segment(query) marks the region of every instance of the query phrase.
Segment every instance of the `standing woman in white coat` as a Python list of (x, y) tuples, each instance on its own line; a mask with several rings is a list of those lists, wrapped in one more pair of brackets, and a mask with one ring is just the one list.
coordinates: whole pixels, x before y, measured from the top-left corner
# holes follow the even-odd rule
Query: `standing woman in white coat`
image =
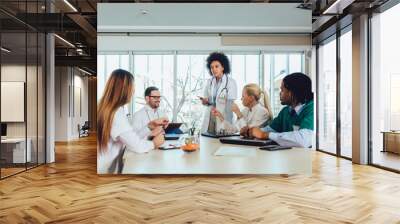
[(220, 120), (215, 117), (213, 112), (216, 110), (220, 111), (228, 122), (232, 122), (233, 116), (233, 112), (231, 111), (231, 107), (234, 101), (237, 97), (237, 85), (235, 80), (229, 76), (231, 70), (230, 63), (228, 58), (225, 54), (218, 52), (212, 52), (207, 59), (207, 67), (211, 76), (211, 77), (206, 83), (204, 91), (204, 96), (200, 97), (202, 104), (206, 106), (202, 128), (202, 132), (207, 132), (211, 134), (218, 134), (224, 131), (224, 126)]
[(97, 112), (98, 116), (97, 122), (98, 126), (97, 143), (98, 147), (97, 168), (99, 174), (115, 173), (119, 173), (122, 161), (118, 161), (122, 157), (124, 149), (140, 153), (144, 153), (157, 148), (164, 143), (164, 135), (162, 127), (156, 123), (159, 121), (152, 122), (149, 126), (152, 130), (151, 136), (154, 136), (153, 140), (149, 141), (140, 137), (133, 129), (129, 122), (123, 107), (130, 102), (134, 93), (134, 78), (132, 74), (127, 71), (121, 69), (117, 69), (112, 72), (108, 80), (102, 97), (99, 103)]

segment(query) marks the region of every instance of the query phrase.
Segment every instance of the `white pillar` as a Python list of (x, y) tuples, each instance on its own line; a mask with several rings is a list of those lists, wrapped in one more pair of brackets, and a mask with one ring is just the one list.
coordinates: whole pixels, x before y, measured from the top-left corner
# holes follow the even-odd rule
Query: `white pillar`
[(353, 64), (352, 69), (353, 74), (352, 85), (352, 95), (353, 93), (352, 108), (352, 159), (354, 163), (363, 164), (368, 164), (368, 15), (363, 15), (353, 20), (352, 27), (352, 60)]
[[(54, 34), (50, 33), (46, 35), (46, 163), (51, 163), (55, 162), (55, 146), (54, 142), (55, 128), (55, 43)], [(46, 1), (46, 12), (54, 12), (54, 5), (50, 1)]]
[(54, 143), (55, 127), (55, 49), (54, 34), (47, 34), (46, 39), (46, 45), (47, 49), (46, 56), (47, 65), (46, 70), (46, 147), (46, 163), (51, 163), (55, 161), (55, 147)]

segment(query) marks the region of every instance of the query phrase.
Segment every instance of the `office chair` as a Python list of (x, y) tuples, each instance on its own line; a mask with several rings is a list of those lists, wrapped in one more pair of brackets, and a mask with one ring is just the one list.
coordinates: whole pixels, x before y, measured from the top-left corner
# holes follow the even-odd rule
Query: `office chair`
[(83, 137), (87, 137), (89, 135), (89, 131), (90, 127), (89, 121), (85, 121), (85, 122), (81, 127), (78, 123), (78, 128), (79, 138)]

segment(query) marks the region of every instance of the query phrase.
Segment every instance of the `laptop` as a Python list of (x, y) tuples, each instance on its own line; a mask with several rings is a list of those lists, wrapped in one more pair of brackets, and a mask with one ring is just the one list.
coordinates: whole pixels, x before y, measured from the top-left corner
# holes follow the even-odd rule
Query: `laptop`
[(181, 132), (180, 127), (183, 123), (169, 123), (166, 129), (165, 128), (165, 133), (168, 134), (182, 134), (182, 130)]
[(180, 125), (181, 127), (182, 123), (169, 123), (169, 124), (165, 130), (165, 140), (178, 140), (180, 137), (182, 133), (181, 129), (180, 131)]
[(177, 134), (171, 133), (173, 134), (165, 134), (164, 136), (165, 140), (178, 140), (180, 138), (181, 134)]
[(277, 143), (271, 140), (250, 139), (240, 136), (232, 136), (230, 137), (223, 137), (219, 139), (221, 143), (230, 144), (242, 145), (251, 146), (259, 146), (274, 145), (278, 145)]
[(216, 138), (229, 137), (236, 136), (240, 136), (240, 134), (238, 133), (222, 134), (215, 134), (207, 132), (204, 132), (200, 135), (207, 137)]

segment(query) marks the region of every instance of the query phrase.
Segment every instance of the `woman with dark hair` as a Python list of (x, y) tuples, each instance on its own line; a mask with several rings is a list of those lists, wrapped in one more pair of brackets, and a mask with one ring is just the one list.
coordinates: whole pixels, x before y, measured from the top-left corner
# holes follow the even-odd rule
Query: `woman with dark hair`
[(207, 59), (207, 67), (210, 74), (212, 76), (207, 82), (204, 89), (204, 96), (199, 98), (206, 107), (206, 109), (202, 126), (202, 132), (207, 132), (211, 134), (219, 134), (224, 131), (224, 126), (220, 120), (216, 119), (215, 112), (219, 111), (228, 122), (232, 123), (233, 114), (231, 107), (233, 102), (237, 97), (237, 85), (235, 80), (229, 76), (231, 69), (229, 59), (225, 54), (218, 52), (212, 52)]
[(302, 73), (292, 73), (284, 78), (281, 84), (280, 100), (282, 105), (287, 105), (280, 112), (270, 125), (262, 129), (258, 128), (251, 128), (249, 132), (250, 137), (254, 137), (260, 139), (270, 139), (282, 146), (297, 147), (302, 147), (306, 148), (312, 146), (312, 139), (314, 127), (314, 108), (312, 87), (311, 80), (309, 77)]
[(140, 138), (136, 132), (134, 131), (127, 118), (123, 107), (130, 102), (134, 93), (134, 78), (132, 74), (127, 71), (121, 69), (117, 69), (112, 72), (107, 82), (102, 96), (98, 105), (97, 118), (98, 129), (97, 138), (98, 151), (97, 170), (99, 174), (116, 173), (121, 172), (117, 167), (122, 167), (121, 164), (116, 165), (116, 163), (121, 163), (118, 158), (122, 159), (124, 149), (140, 153), (144, 153), (157, 148), (164, 143), (164, 136), (160, 121), (154, 121), (151, 125), (153, 128), (151, 135), (154, 136), (152, 141)]

